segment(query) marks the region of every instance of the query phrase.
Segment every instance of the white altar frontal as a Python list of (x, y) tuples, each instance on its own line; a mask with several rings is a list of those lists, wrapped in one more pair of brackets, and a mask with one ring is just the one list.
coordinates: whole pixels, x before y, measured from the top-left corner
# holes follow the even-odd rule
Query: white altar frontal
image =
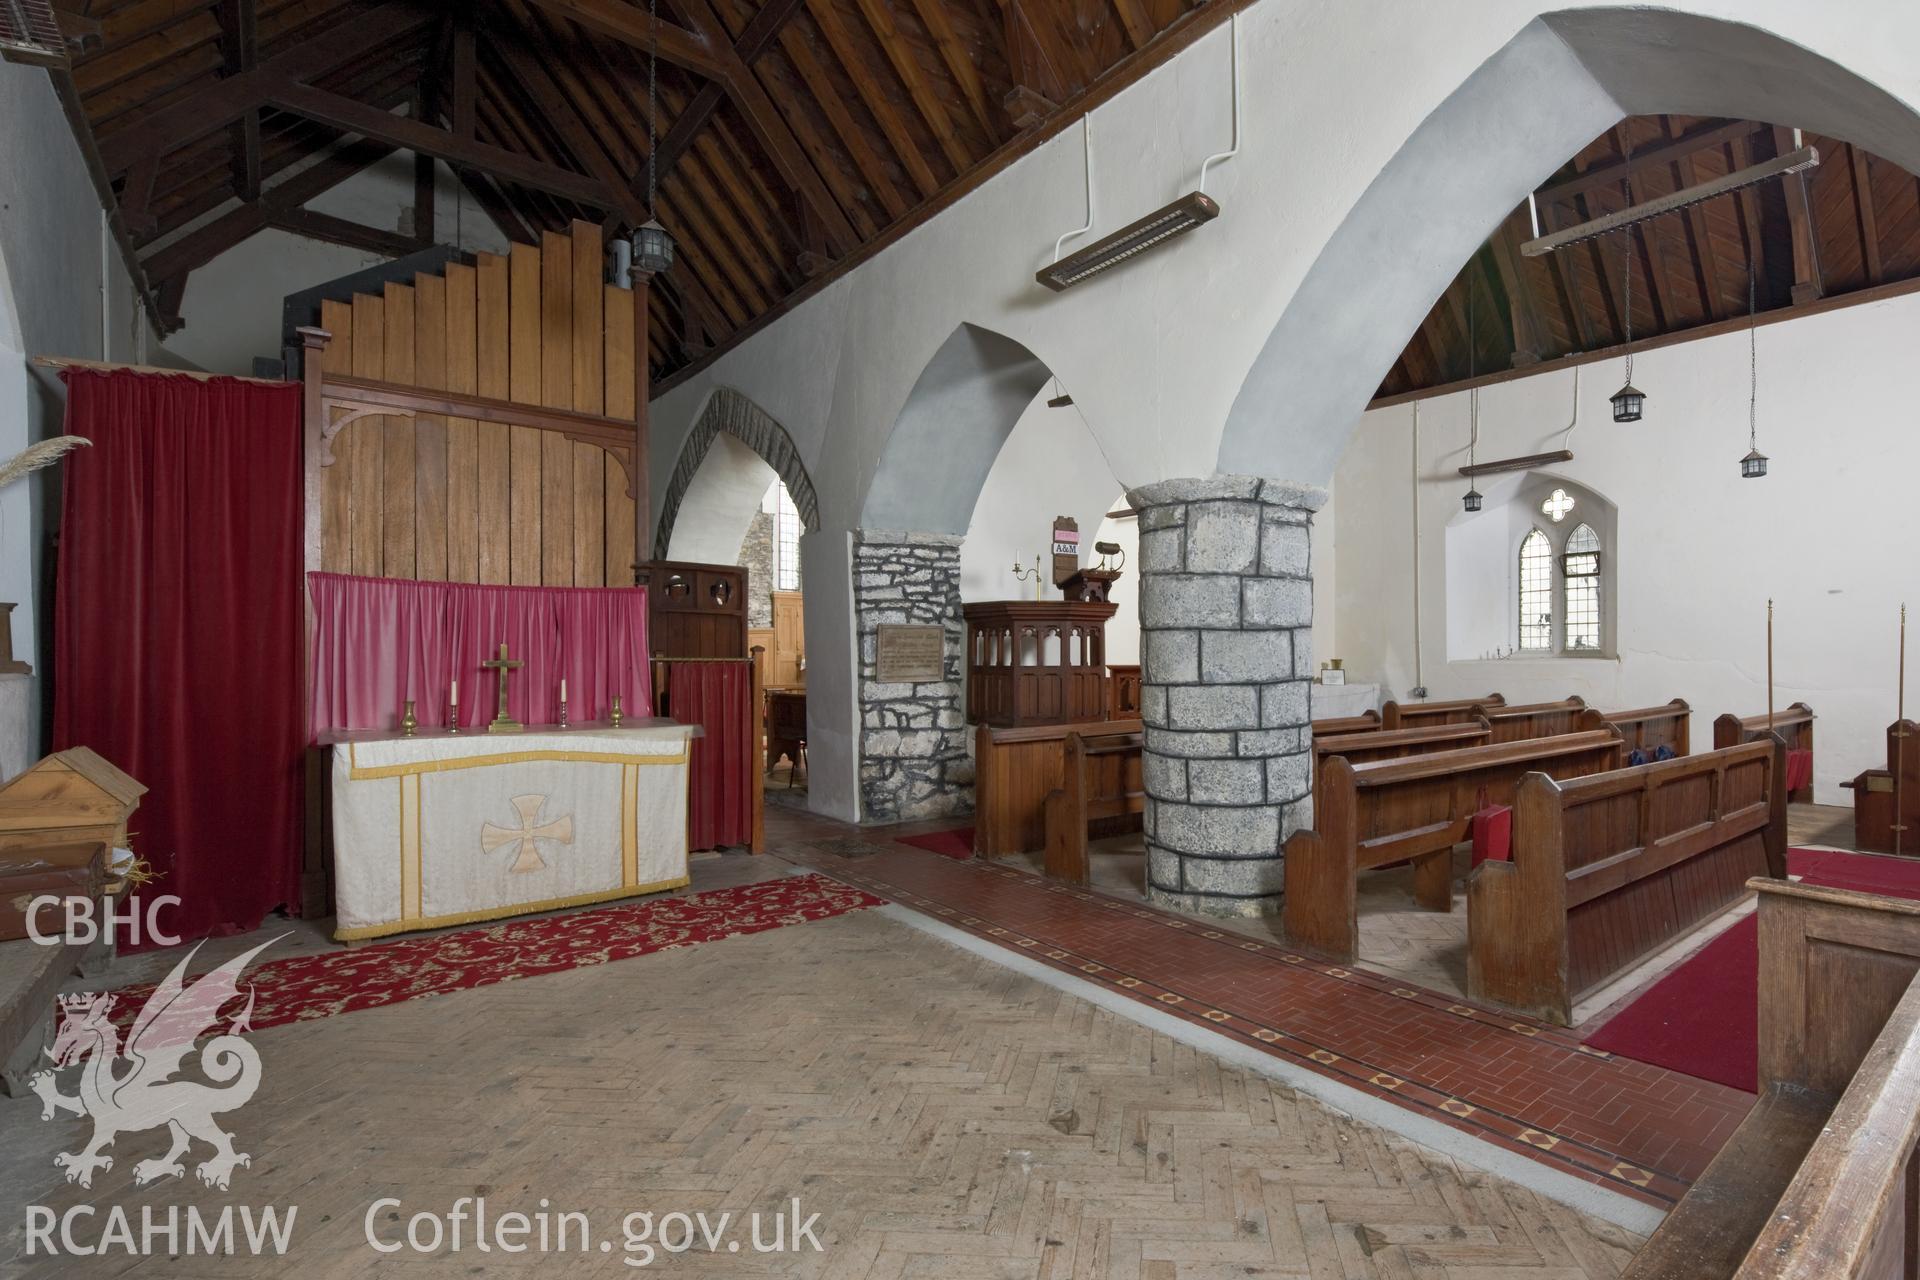
[(537, 727), (511, 734), (425, 732), (410, 738), (388, 733), (345, 733), (333, 741), (332, 795), (336, 939), (355, 940), (659, 892), (688, 884), (686, 817), (690, 739), (699, 729), (671, 721), (647, 720), (621, 726), (583, 725), (563, 730)]

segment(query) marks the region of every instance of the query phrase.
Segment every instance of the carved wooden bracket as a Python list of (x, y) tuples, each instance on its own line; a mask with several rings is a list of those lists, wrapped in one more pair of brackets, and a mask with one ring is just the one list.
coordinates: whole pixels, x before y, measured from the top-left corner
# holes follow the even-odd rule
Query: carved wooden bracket
[(355, 400), (323, 395), (319, 466), (326, 467), (333, 465), (336, 460), (333, 448), (334, 437), (347, 426), (363, 418), (377, 416), (415, 416), (413, 410), (371, 405)]

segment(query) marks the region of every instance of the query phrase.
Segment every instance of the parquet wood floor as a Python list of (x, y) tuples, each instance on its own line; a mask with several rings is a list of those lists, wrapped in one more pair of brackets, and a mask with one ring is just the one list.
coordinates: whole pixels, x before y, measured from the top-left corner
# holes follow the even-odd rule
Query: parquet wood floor
[[(597, 1235), (617, 1240), (620, 1217), (634, 1210), (772, 1211), (798, 1196), (826, 1251), (770, 1256), (696, 1252), (656, 1259), (651, 1270), (711, 1276), (1148, 1278), (1291, 1277), (1307, 1280), (1552, 1280), (1615, 1276), (1637, 1242), (1634, 1236), (1374, 1128), (1065, 993), (868, 911), (829, 920), (254, 1034), (265, 1068), (258, 1096), (230, 1119), (240, 1149), (254, 1156), (224, 1196), (187, 1179), (135, 1190), (131, 1168), (164, 1146), (159, 1132), (124, 1136), (91, 1192), (63, 1183), (50, 1161), (82, 1134), (70, 1117), (42, 1124), (35, 1101), (0, 1105), (0, 1275), (226, 1277), (414, 1275), (636, 1275), (621, 1253), (375, 1255), (362, 1239), (369, 1204), (399, 1196), (402, 1216), (484, 1193), (494, 1214), (551, 1205), (590, 1213)], [(287, 1258), (21, 1259), (23, 1204), (299, 1205)], [(382, 1239), (398, 1238), (400, 1222), (378, 1218)]]

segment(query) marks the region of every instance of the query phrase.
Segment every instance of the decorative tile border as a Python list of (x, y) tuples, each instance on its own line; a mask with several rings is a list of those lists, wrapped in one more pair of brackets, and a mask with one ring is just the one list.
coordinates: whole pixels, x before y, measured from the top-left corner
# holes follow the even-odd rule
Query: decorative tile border
[[(1566, 1172), (1657, 1206), (1671, 1207), (1691, 1184), (1681, 1173), (1645, 1168), (1575, 1134), (1512, 1115), (1428, 1084), (1405, 1065), (1363, 1061), (1277, 1025), (1233, 1011), (1232, 1001), (1174, 989), (1053, 940), (1032, 937), (895, 884), (884, 876), (884, 866), (863, 862), (857, 870), (842, 866), (820, 867), (823, 872), (1007, 946), (1029, 951), (1061, 971), (1104, 983), (1189, 1021), (1241, 1039), (1273, 1055)], [(1545, 1045), (1608, 1062), (1612, 1056), (1589, 1049), (1563, 1029), (1517, 1019), (1511, 1013), (1481, 1008), (1335, 966), (1281, 948), (1194, 925), (1162, 912), (1075, 887), (1051, 884), (1027, 872), (986, 863), (946, 861), (948, 866), (968, 875), (1014, 878), (1034, 891), (1071, 897), (1100, 909), (1116, 911), (1243, 952), (1260, 952), (1299, 971), (1369, 988), (1409, 1004), (1473, 1022), (1526, 1044), (1528, 1052)]]

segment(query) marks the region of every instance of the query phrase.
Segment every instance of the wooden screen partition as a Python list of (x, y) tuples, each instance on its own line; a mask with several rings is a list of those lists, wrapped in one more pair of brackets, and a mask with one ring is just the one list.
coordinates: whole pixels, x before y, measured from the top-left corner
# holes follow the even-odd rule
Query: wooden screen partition
[[(1066, 737), (1072, 731), (1087, 737), (1142, 734), (1142, 723), (1137, 720), (1095, 721), (1066, 725), (1046, 725), (1001, 729), (982, 724), (975, 732), (975, 855), (986, 859), (1045, 848), (1045, 806), (1047, 795), (1063, 786)], [(1110, 829), (1096, 826), (1095, 834), (1108, 834)]]
[(1568, 1025), (1575, 1001), (1742, 897), (1750, 876), (1785, 877), (1784, 747), (1775, 738), (1699, 755), (1568, 780), (1531, 776), (1518, 787), (1511, 861), (1483, 861), (1469, 876), (1469, 995)]
[(1092, 722), (1107, 714), (1108, 700), (1104, 628), (1117, 609), (1113, 603), (1058, 601), (994, 601), (964, 605), (968, 670), (967, 713), (969, 721), (1004, 727)]
[(1841, 1280), (1859, 1277), (1914, 1276), (1920, 1251), (1920, 1222), (1913, 1190), (1920, 1182), (1914, 1151), (1920, 1121), (1920, 902), (1757, 878), (1748, 885), (1758, 891), (1759, 975), (1758, 1100), (1728, 1141), (1623, 1272), (1623, 1280)]
[[(1651, 761), (1663, 745), (1676, 756), (1689, 756), (1691, 708), (1683, 699), (1677, 698), (1662, 706), (1615, 712), (1590, 712), (1582, 727), (1612, 726), (1620, 731), (1630, 756), (1637, 751)], [(1736, 744), (1715, 742), (1716, 747)]]
[(1416, 901), (1430, 910), (1451, 910), (1452, 850), (1469, 836), (1471, 816), (1484, 805), (1511, 803), (1523, 776), (1534, 771), (1568, 779), (1617, 768), (1624, 755), (1619, 737), (1611, 732), (1589, 732), (1538, 740), (1474, 747), (1356, 765), (1337, 755), (1328, 757), (1316, 780), (1315, 829), (1295, 832), (1285, 843), (1283, 919), (1289, 943), (1345, 963), (1356, 958), (1357, 942), (1357, 873), (1407, 860), (1413, 861)]
[(1484, 697), (1446, 701), (1403, 703), (1390, 700), (1382, 707), (1380, 726), (1384, 729), (1399, 729), (1430, 726), (1434, 724), (1468, 722), (1481, 715), (1487, 707), (1505, 706), (1504, 695), (1493, 693)]
[(509, 256), (487, 254), (347, 302), (325, 301), (319, 329), (303, 329), (307, 399), (306, 567), (369, 576), (548, 586), (629, 586), (650, 542), (644, 406), (637, 407), (645, 366), (636, 338), (634, 292), (604, 284), (599, 227), (577, 221), (570, 235), (546, 234), (540, 247), (514, 245)]
[(673, 658), (743, 658), (750, 651), (747, 606), (749, 585), (746, 569), (736, 566), (653, 560), (642, 567), (640, 576), (649, 589), (650, 645), (655, 655)]
[(1713, 745), (1716, 749), (1737, 744), (1770, 731), (1780, 735), (1790, 753), (1806, 752), (1805, 785), (1790, 788), (1788, 798), (1791, 803), (1814, 803), (1812, 772), (1815, 715), (1808, 704), (1801, 700), (1770, 715), (1764, 714), (1742, 717), (1727, 713), (1716, 718), (1713, 725)]
[(1107, 665), (1108, 679), (1108, 692), (1106, 718), (1110, 720), (1139, 718), (1140, 712), (1142, 669), (1138, 664), (1109, 664)]

